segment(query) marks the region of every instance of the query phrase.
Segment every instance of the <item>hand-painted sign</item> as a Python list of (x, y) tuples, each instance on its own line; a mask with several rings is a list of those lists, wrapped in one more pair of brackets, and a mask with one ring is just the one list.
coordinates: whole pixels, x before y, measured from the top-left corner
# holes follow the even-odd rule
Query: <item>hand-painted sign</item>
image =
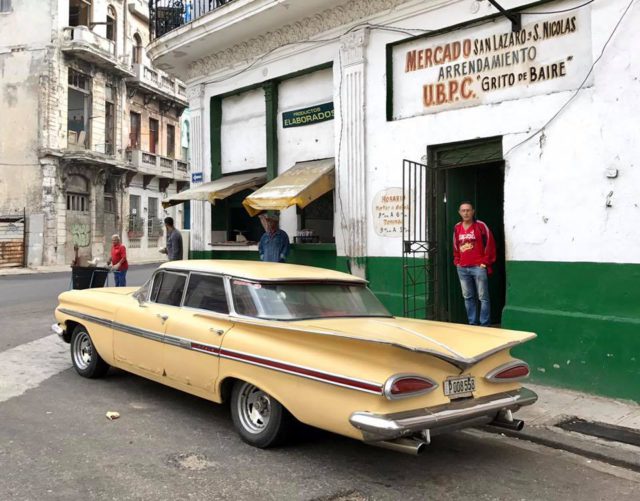
[(334, 119), (334, 106), (333, 102), (321, 104), (308, 108), (290, 111), (282, 113), (283, 128), (296, 127), (318, 123)]
[(203, 181), (203, 173), (201, 172), (192, 172), (191, 176), (193, 177), (191, 179), (192, 183), (198, 183)]
[(403, 212), (406, 219), (407, 217), (407, 209), (402, 188), (389, 188), (381, 191), (376, 194), (373, 199), (373, 224), (376, 234), (383, 237), (402, 237)]
[[(392, 49), (393, 67), (393, 118), (397, 119), (466, 107), (524, 98), (541, 94), (576, 89), (581, 85), (592, 63), (590, 9), (586, 8), (557, 17), (542, 19), (533, 12), (522, 15), (523, 27), (519, 32), (512, 32), (510, 21), (504, 20), (432, 37), (425, 37), (394, 45)], [(592, 79), (585, 83), (591, 85)]]

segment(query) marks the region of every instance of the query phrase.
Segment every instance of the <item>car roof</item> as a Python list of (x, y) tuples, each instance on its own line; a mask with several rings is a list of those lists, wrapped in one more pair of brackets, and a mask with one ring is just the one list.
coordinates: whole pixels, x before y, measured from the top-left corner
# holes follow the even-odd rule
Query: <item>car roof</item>
[(292, 264), (239, 260), (216, 260), (197, 259), (193, 260), (172, 261), (161, 264), (160, 269), (171, 269), (183, 271), (197, 271), (231, 276), (259, 281), (298, 281), (302, 280), (323, 281), (336, 281), (358, 283), (366, 283), (367, 281), (356, 276), (350, 274), (322, 268)]

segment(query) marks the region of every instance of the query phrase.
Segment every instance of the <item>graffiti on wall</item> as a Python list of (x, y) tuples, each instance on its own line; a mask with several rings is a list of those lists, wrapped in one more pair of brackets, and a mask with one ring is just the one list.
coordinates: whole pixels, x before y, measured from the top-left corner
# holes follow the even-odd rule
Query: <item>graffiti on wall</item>
[(71, 227), (72, 240), (74, 245), (78, 245), (80, 247), (85, 247), (89, 246), (90, 242), (90, 228), (89, 224), (83, 223), (74, 223)]

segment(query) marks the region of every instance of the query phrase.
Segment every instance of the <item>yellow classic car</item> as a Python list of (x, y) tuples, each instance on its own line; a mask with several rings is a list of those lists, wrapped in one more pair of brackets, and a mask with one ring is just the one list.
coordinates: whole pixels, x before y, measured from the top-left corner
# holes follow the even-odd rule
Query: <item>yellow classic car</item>
[(432, 435), (486, 423), (519, 431), (524, 424), (511, 413), (538, 400), (536, 394), (519, 384), (529, 374), (528, 364), (510, 356), (510, 348), (536, 337), (531, 333), (395, 317), (391, 315), (368, 288), (366, 281), (352, 275), (319, 268), (287, 264), (223, 260), (195, 260), (164, 263), (143, 287), (73, 290), (60, 294), (54, 329), (70, 347), (72, 363), (81, 377), (98, 378), (112, 366), (218, 403), (230, 402), (233, 423), (244, 442), (263, 449), (285, 440), (294, 420), (376, 445), (413, 454), (422, 452)]

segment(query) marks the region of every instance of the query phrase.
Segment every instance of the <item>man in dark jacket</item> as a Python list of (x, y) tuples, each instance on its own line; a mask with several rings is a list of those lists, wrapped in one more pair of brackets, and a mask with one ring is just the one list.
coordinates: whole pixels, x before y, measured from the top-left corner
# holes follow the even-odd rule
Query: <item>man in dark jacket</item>
[(167, 254), (169, 260), (183, 260), (183, 246), (181, 233), (174, 226), (174, 221), (172, 217), (165, 217), (164, 222), (167, 231), (166, 242), (166, 247), (160, 250), (161, 253)]
[(285, 262), (288, 255), (290, 247), (288, 234), (279, 228), (279, 219), (277, 215), (273, 214), (260, 214), (260, 220), (265, 230), (260, 240), (259, 245), (259, 256), (262, 261), (275, 262)]

